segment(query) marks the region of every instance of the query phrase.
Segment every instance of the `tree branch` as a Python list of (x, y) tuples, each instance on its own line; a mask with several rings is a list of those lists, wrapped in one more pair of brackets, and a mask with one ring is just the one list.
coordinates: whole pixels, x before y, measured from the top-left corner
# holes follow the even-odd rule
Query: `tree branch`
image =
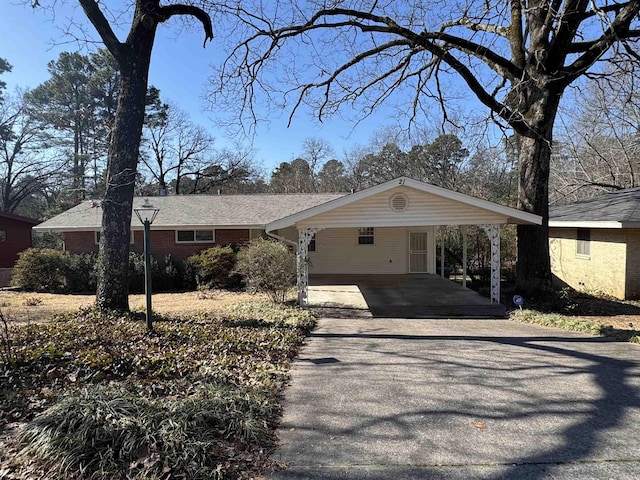
[(121, 61), (123, 45), (118, 39), (104, 15), (99, 7), (98, 2), (91, 0), (78, 0), (89, 20), (96, 29), (104, 44), (116, 60)]
[(162, 17), (161, 21), (165, 21), (173, 16), (179, 15), (192, 16), (198, 19), (202, 23), (205, 33), (205, 38), (203, 43), (203, 47), (206, 46), (206, 42), (214, 39), (212, 23), (211, 19), (208, 13), (200, 8), (190, 5), (176, 4), (174, 5), (169, 5), (160, 7), (160, 13)]

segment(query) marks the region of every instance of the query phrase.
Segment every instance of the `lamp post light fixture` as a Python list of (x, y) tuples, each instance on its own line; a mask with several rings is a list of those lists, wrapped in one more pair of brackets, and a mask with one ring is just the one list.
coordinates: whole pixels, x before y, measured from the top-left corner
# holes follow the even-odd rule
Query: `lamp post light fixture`
[(142, 206), (134, 209), (135, 214), (144, 227), (144, 252), (145, 274), (145, 286), (146, 308), (146, 321), (147, 329), (150, 333), (153, 329), (152, 324), (152, 301), (151, 297), (152, 293), (151, 274), (150, 238), (150, 227), (159, 212), (159, 208), (154, 207), (150, 204), (148, 199), (146, 199)]

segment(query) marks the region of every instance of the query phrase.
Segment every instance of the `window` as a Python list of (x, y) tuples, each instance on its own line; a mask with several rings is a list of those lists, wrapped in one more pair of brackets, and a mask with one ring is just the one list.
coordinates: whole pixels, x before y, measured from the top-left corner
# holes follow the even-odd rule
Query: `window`
[(358, 244), (365, 245), (374, 244), (374, 229), (375, 228), (371, 227), (358, 228)]
[(176, 243), (194, 243), (198, 242), (207, 243), (213, 243), (215, 240), (214, 230), (177, 230), (176, 233)]
[(311, 252), (315, 252), (316, 250), (316, 234), (314, 234), (309, 243), (308, 247), (308, 251)]
[(0, 231), (0, 242), (5, 242), (6, 240), (6, 232), (4, 231)]
[[(95, 244), (98, 245), (100, 241), (101, 232), (100, 231), (96, 231), (95, 234)], [(130, 244), (134, 244), (134, 233), (132, 230), (130, 233)]]
[(590, 256), (590, 229), (577, 229), (576, 255), (581, 256)]

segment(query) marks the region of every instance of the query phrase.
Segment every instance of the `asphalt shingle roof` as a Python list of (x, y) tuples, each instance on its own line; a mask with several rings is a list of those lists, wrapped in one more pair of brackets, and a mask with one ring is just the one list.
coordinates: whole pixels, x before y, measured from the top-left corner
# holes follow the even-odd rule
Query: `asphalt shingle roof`
[[(134, 197), (134, 208), (140, 207), (148, 199), (149, 203), (160, 210), (153, 224), (154, 228), (163, 227), (195, 227), (202, 226), (225, 227), (257, 227), (341, 197), (346, 194), (327, 193), (323, 194), (266, 194), (244, 195), (192, 195), (145, 197)], [(99, 201), (88, 200), (38, 225), (35, 230), (100, 229), (102, 213)], [(135, 217), (132, 226), (137, 226)]]
[(550, 220), (555, 221), (585, 221), (630, 222), (640, 222), (640, 187), (637, 187), (608, 193), (589, 199), (561, 206), (555, 206), (550, 208)]

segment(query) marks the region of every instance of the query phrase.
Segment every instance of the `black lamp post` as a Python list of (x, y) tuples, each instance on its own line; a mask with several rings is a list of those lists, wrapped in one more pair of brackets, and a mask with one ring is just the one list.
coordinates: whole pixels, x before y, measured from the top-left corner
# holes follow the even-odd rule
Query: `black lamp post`
[(159, 209), (149, 204), (149, 200), (146, 198), (144, 204), (138, 208), (134, 208), (134, 212), (143, 225), (144, 227), (144, 250), (145, 272), (145, 285), (146, 307), (146, 322), (148, 331), (152, 332), (152, 301), (151, 297), (152, 293), (151, 274), (150, 238), (150, 227), (159, 212)]

